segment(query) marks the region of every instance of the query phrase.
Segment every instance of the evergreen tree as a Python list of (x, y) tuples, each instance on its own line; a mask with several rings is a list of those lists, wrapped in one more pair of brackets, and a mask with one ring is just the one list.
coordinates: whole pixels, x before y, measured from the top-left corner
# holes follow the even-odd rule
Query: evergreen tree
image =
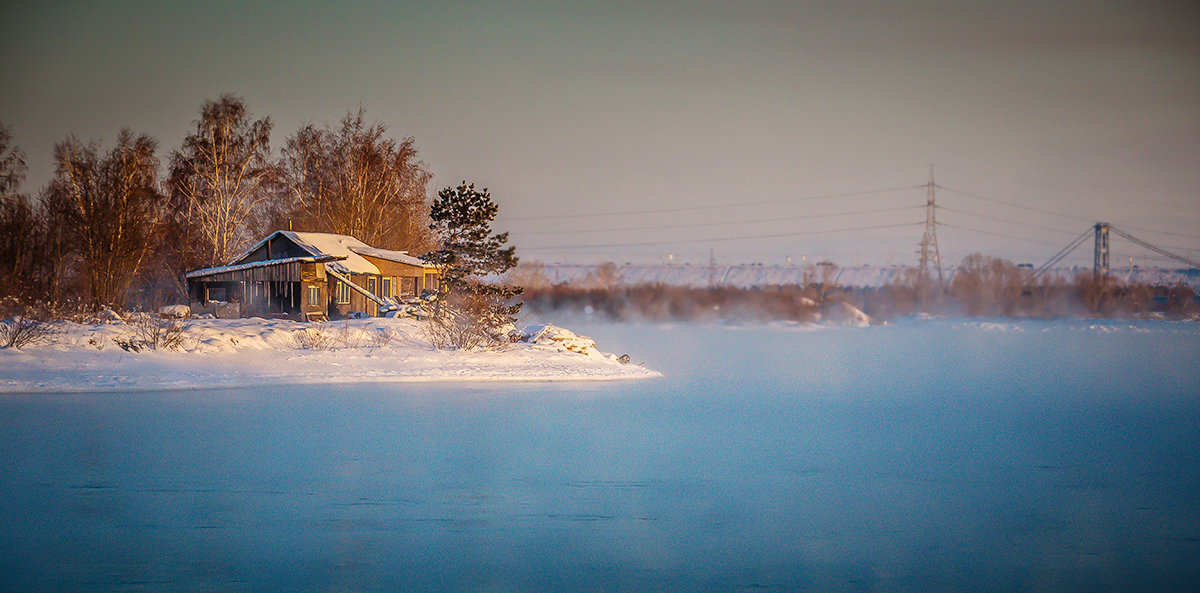
[(442, 314), (441, 303), (455, 301), (469, 313), (487, 316), (493, 329), (514, 321), (523, 303), (511, 303), (511, 299), (522, 292), (522, 288), (485, 281), (486, 276), (495, 279), (518, 264), (513, 246), (504, 247), (508, 240), (508, 232), (492, 235), (491, 224), (498, 210), (487, 189), (477, 190), (474, 185), (464, 181), (457, 187), (448, 187), (440, 191), (431, 208), (431, 228), (438, 237), (441, 248), (425, 257), (438, 266), (441, 273), (437, 314)]

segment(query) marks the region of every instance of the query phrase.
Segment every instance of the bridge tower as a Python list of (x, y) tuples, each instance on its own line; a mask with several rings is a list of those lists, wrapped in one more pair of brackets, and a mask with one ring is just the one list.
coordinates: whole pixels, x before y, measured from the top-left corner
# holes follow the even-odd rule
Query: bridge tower
[(1105, 222), (1097, 222), (1094, 226), (1095, 239), (1093, 276), (1095, 280), (1102, 281), (1107, 277), (1110, 268), (1109, 261), (1109, 236), (1110, 224)]
[(933, 165), (930, 165), (929, 179), (926, 185), (927, 190), (926, 221), (924, 234), (920, 246), (919, 274), (922, 283), (929, 272), (930, 264), (936, 267), (939, 288), (943, 283), (943, 276), (936, 233), (936, 197)]

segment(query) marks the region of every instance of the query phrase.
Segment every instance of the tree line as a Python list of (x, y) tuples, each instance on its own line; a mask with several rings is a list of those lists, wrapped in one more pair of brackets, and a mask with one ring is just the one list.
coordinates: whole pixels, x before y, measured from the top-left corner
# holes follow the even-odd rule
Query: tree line
[(366, 122), (365, 111), (350, 112), (335, 125), (305, 125), (286, 138), (278, 154), (271, 149), (272, 119), (254, 117), (240, 98), (228, 94), (204, 103), (188, 135), (161, 158), (157, 139), (123, 128), (111, 149), (69, 136), (53, 146), (54, 177), (33, 195), (22, 191), (27, 169), (24, 153), (12, 143), (11, 131), (0, 122), (0, 297), (8, 301), (95, 310), (100, 307), (148, 308), (185, 299), (184, 273), (188, 270), (225, 264), (268, 232), (279, 228), (351, 235), (373, 246), (424, 254), (440, 247), (429, 217), (429, 189), (433, 175), (420, 159), (413, 137), (394, 138), (383, 124)]
[(847, 303), (878, 321), (914, 314), (981, 317), (1048, 318), (1067, 316), (1200, 318), (1200, 295), (1185, 284), (1159, 285), (1123, 282), (1115, 278), (1097, 278), (1089, 271), (1072, 278), (1052, 277), (1030, 278), (1031, 272), (1007, 260), (977, 253), (963, 257), (950, 281), (941, 286), (912, 266), (883, 287), (842, 287), (833, 282), (837, 269), (833, 264), (810, 266), (801, 283), (747, 288), (728, 286), (696, 287), (625, 283), (617, 266), (610, 264), (601, 265), (582, 280), (563, 283), (552, 281), (539, 263), (523, 264), (508, 274), (507, 281), (524, 287), (525, 304), (535, 313), (568, 312), (591, 314), (611, 320), (708, 321), (727, 319), (766, 321), (781, 320), (812, 322), (840, 312), (839, 305)]

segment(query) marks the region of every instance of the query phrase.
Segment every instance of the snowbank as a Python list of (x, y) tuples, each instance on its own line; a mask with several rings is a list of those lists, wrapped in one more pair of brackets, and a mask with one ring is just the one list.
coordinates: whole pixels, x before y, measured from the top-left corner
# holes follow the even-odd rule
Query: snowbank
[(178, 349), (125, 349), (138, 337), (136, 325), (121, 323), (65, 324), (55, 344), (33, 348), (0, 350), (0, 392), (84, 392), (206, 388), (276, 384), (344, 383), (402, 381), (582, 381), (635, 379), (660, 376), (659, 372), (620, 362), (619, 357), (599, 351), (593, 341), (561, 329), (547, 334), (546, 326), (533, 326), (522, 333), (527, 341), (516, 342), (497, 352), (439, 351), (431, 348), (418, 320), (373, 318), (316, 324), (260, 319), (192, 319), (178, 322), (182, 328)]

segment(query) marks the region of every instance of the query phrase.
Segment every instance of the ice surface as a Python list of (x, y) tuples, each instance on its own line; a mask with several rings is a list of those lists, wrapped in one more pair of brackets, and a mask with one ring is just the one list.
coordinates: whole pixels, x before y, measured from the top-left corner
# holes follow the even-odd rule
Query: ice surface
[(574, 330), (664, 372), (664, 378), (621, 383), (353, 384), (161, 392), (0, 395), (0, 505), (0, 590), (302, 591), (670, 591), (1193, 590), (1200, 577), (1200, 386), (1198, 324), (1075, 320), (1052, 322), (905, 320), (885, 327), (740, 326), (567, 324)]

